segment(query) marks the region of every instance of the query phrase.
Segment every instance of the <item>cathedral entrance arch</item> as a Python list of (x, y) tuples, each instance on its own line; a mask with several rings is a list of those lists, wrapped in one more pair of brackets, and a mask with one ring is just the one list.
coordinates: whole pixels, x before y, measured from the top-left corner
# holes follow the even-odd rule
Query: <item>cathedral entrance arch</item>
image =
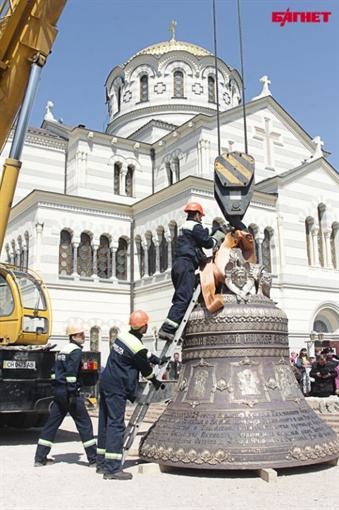
[(312, 330), (310, 335), (311, 339), (314, 343), (315, 348), (333, 347), (339, 355), (339, 306), (333, 302), (321, 305), (315, 314), (313, 319)]

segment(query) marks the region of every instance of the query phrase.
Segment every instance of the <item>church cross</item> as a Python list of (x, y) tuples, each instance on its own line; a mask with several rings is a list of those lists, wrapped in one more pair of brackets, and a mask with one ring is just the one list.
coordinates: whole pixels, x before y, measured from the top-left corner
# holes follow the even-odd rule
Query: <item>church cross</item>
[(273, 168), (273, 160), (272, 156), (273, 150), (272, 144), (283, 146), (279, 140), (281, 136), (279, 133), (270, 130), (271, 119), (267, 118), (264, 118), (265, 123), (265, 127), (264, 129), (260, 127), (255, 127), (256, 135), (255, 133), (254, 139), (261, 140), (259, 141), (264, 141), (265, 147), (265, 151), (266, 167)]
[(175, 30), (176, 31), (177, 22), (174, 20), (173, 19), (170, 23), (169, 32), (170, 30), (171, 36), (171, 40), (175, 40), (176, 36)]

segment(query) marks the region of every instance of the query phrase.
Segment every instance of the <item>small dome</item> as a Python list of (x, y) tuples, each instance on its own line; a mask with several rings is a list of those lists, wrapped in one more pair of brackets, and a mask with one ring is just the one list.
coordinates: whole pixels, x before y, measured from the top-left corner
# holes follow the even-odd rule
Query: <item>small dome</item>
[(129, 61), (136, 57), (140, 55), (162, 55), (174, 51), (185, 51), (199, 57), (205, 56), (212, 55), (212, 53), (205, 49), (199, 46), (192, 43), (182, 41), (178, 41), (174, 39), (169, 40), (171, 41), (164, 41), (147, 47), (136, 53)]

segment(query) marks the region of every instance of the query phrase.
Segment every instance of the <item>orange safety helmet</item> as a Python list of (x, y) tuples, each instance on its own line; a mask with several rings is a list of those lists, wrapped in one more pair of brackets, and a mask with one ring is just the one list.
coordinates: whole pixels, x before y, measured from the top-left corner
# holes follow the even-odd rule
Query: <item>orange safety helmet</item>
[(184, 212), (188, 213), (189, 212), (198, 212), (202, 215), (200, 216), (205, 216), (205, 214), (202, 205), (197, 202), (188, 202), (185, 207), (184, 210)]
[(147, 313), (142, 310), (135, 310), (130, 316), (129, 320), (129, 324), (132, 328), (133, 329), (139, 329), (148, 324), (148, 323), (150, 319)]

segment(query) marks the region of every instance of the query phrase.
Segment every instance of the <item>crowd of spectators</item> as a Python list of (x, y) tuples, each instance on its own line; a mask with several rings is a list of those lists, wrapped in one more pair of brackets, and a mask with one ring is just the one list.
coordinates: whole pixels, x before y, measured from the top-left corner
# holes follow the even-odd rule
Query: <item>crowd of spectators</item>
[(301, 390), (305, 396), (326, 397), (333, 395), (339, 395), (339, 357), (333, 352), (331, 348), (327, 347), (315, 353), (315, 357), (309, 356), (306, 348), (302, 348), (299, 353), (291, 352), (290, 361), (294, 374), (300, 386)]

